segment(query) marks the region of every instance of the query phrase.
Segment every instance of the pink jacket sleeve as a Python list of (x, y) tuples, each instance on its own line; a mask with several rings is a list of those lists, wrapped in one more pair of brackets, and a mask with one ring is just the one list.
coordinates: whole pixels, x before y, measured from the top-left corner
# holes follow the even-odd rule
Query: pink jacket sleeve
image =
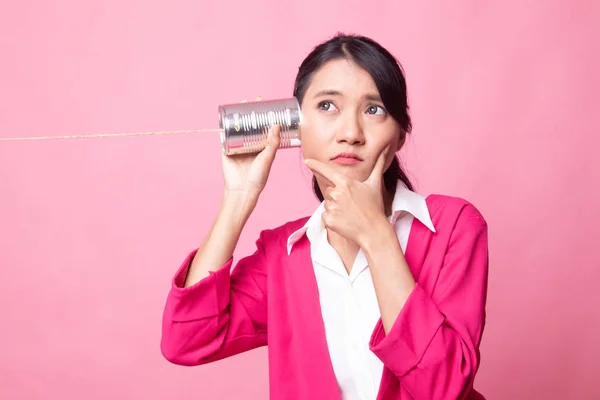
[(474, 377), (479, 365), (479, 347), (484, 325), (488, 267), (487, 226), (484, 219), (473, 206), (467, 205), (463, 209), (451, 234), (437, 283), (427, 292), (422, 285), (417, 284), (386, 337), (380, 320), (373, 333), (370, 344), (371, 349), (391, 372), (398, 377), (400, 382), (416, 399), (465, 399), (473, 387)]
[(197, 251), (190, 254), (174, 277), (163, 314), (161, 345), (161, 351), (165, 358), (173, 363), (187, 366), (203, 364), (225, 358), (267, 344), (267, 300), (266, 279), (267, 262), (265, 256), (263, 232), (257, 242), (257, 251), (252, 255), (241, 259), (231, 273), (233, 259), (220, 269), (194, 285), (186, 288), (183, 287), (191, 261)]

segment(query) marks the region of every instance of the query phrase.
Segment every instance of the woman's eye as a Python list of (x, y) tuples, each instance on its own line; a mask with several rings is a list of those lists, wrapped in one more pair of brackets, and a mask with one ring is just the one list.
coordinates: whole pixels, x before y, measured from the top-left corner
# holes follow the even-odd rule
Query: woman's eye
[(336, 108), (334, 104), (332, 102), (328, 101), (322, 101), (324, 102), (320, 102), (318, 106), (319, 108), (320, 109), (324, 111), (332, 111), (336, 110)]
[(382, 115), (386, 114), (386, 110), (382, 107), (377, 105), (370, 105), (367, 109), (367, 113), (373, 115)]

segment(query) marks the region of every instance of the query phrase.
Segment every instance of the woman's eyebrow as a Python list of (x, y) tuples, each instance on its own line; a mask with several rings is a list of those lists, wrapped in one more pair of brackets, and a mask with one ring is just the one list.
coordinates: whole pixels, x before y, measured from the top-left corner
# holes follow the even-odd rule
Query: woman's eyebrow
[[(327, 89), (329, 90), (322, 90), (318, 92), (314, 95), (315, 98), (325, 96), (343, 96), (343, 93), (341, 91), (337, 90)], [(366, 100), (380, 102), (382, 101), (380, 95), (376, 93), (372, 93), (362, 96)]]
[(342, 92), (341, 92), (337, 90), (333, 90), (329, 89), (330, 90), (324, 90), (317, 92), (314, 96), (314, 97), (329, 96), (343, 96)]
[(374, 101), (378, 102), (382, 102), (381, 96), (378, 94), (372, 93), (374, 94), (367, 94), (365, 97), (366, 100)]

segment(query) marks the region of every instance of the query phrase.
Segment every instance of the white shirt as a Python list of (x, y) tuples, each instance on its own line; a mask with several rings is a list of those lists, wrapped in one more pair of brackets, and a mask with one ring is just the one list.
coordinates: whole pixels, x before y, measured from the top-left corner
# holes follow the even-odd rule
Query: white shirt
[[(287, 248), (289, 254), (294, 244), (305, 234), (310, 242), (313, 265), (319, 292), (321, 310), (325, 328), (327, 343), (333, 367), (343, 400), (375, 400), (378, 392), (384, 364), (369, 350), (369, 343), (372, 332), (380, 316), (376, 295), (367, 261), (362, 248), (358, 253), (349, 275), (339, 255), (329, 244), (321, 218), (324, 209), (323, 202), (302, 228), (291, 234), (288, 239)], [(400, 180), (393, 201), (390, 222), (395, 227), (402, 250), (405, 251), (414, 217), (435, 233), (435, 230), (424, 197), (407, 189)]]

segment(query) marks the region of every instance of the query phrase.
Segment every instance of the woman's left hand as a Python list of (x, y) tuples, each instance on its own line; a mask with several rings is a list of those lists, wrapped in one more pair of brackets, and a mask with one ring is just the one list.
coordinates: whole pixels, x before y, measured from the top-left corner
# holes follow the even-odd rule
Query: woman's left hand
[(370, 234), (370, 230), (378, 225), (377, 222), (387, 222), (383, 199), (383, 174), (389, 149), (385, 148), (380, 155), (369, 177), (363, 182), (352, 179), (340, 173), (327, 164), (313, 159), (306, 159), (305, 163), (313, 172), (320, 175), (331, 182), (333, 186), (326, 188), (323, 193), (325, 199), (324, 204), (325, 210), (321, 217), (326, 228), (363, 247), (364, 241)]

